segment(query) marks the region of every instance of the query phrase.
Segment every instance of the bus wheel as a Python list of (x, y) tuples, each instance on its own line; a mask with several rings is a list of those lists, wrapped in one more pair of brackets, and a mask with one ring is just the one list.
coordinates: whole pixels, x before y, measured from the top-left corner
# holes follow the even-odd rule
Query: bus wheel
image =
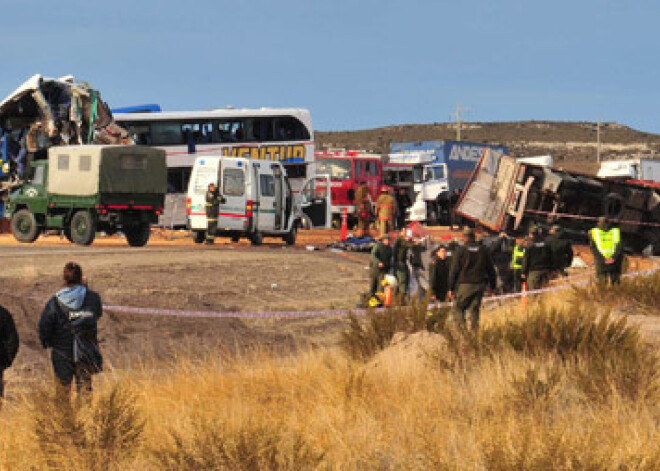
[(262, 244), (263, 242), (263, 236), (261, 232), (257, 231), (252, 234), (251, 234), (250, 238), (252, 245), (258, 246)]
[(150, 237), (151, 228), (149, 222), (144, 222), (128, 226), (124, 230), (128, 244), (133, 247), (141, 247), (147, 244)]
[(73, 242), (79, 245), (89, 245), (94, 241), (96, 229), (96, 224), (92, 216), (89, 211), (83, 210), (75, 213), (71, 219), (70, 228), (71, 237)]
[(26, 209), (21, 209), (14, 214), (11, 219), (11, 231), (15, 238), (20, 242), (31, 243), (35, 241), (39, 234), (38, 226), (34, 214)]
[(231, 236), (231, 240), (234, 244), (235, 243), (239, 242), (240, 238), (240, 236), (238, 235), (233, 235)]
[(206, 235), (204, 231), (202, 231), (196, 230), (198, 231), (193, 231), (193, 239), (196, 244), (200, 244), (204, 242), (205, 240)]
[(295, 245), (296, 238), (297, 234), (297, 229), (296, 224), (294, 224), (290, 231), (283, 238), (283, 239), (287, 245), (291, 246)]

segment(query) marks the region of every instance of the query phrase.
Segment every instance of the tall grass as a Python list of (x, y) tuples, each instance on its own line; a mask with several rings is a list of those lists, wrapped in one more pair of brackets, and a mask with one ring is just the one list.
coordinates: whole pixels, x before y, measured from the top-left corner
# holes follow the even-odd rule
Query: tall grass
[(574, 297), (576, 300), (602, 304), (623, 306), (632, 308), (637, 313), (651, 315), (660, 315), (660, 306), (658, 302), (660, 298), (660, 271), (651, 274), (626, 278), (622, 278), (620, 285), (612, 285), (604, 283), (592, 283), (582, 287), (578, 287), (574, 288)]
[[(394, 311), (377, 320), (367, 318), (359, 323), (363, 336), (345, 337), (357, 342), (356, 355), (342, 349), (300, 352), (294, 357), (274, 357), (257, 353), (221, 362), (212, 355), (202, 361), (181, 361), (155, 376), (148, 371), (104, 373), (91, 402), (71, 407), (35, 396), (9, 403), (0, 413), (0, 469), (123, 469), (130, 470), (301, 469), (449, 469), (507, 470), (512, 469), (660, 469), (660, 412), (657, 359), (641, 339), (636, 328), (585, 301), (561, 306), (551, 303), (531, 303), (527, 311), (504, 310), (484, 316), (482, 331), (476, 334), (457, 330), (443, 313), (429, 324), (425, 310), (398, 312), (407, 319), (393, 319)], [(422, 357), (406, 355), (404, 351), (385, 348), (398, 328), (410, 332), (431, 328), (444, 339), (435, 353)], [(380, 353), (394, 356), (399, 362), (369, 361)], [(415, 336), (410, 336), (407, 348), (414, 348)]]

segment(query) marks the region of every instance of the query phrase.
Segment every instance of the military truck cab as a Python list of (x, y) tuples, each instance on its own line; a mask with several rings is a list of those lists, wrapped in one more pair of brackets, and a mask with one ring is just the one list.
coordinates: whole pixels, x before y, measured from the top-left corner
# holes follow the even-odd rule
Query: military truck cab
[(216, 184), (225, 201), (220, 205), (216, 235), (228, 237), (237, 242), (241, 237), (246, 237), (255, 245), (261, 245), (264, 236), (282, 238), (288, 245), (294, 245), (298, 228), (304, 225), (314, 227), (329, 227), (331, 217), (329, 177), (322, 177), (323, 184), (319, 185), (319, 191), (324, 192), (324, 198), (316, 198), (310, 195), (310, 190), (315, 196), (312, 183), (319, 179), (310, 179), (304, 184), (302, 193), (298, 195), (292, 191), (284, 166), (279, 162), (233, 157), (207, 156), (197, 158), (194, 164), (189, 184), (187, 200), (187, 210), (188, 224), (193, 233), (195, 242), (200, 243), (204, 241), (207, 229), (206, 204), (205, 196), (210, 183)]
[(156, 223), (159, 215), (162, 211), (166, 189), (166, 167), (164, 150), (138, 146), (81, 145), (49, 148), (48, 159), (31, 162), (30, 178), (8, 198), (6, 217), (10, 219), (12, 233), (19, 242), (33, 243), (45, 230), (59, 230), (72, 242), (81, 245), (88, 245), (92, 243), (97, 232), (112, 234), (122, 230), (130, 246), (144, 246), (149, 238), (151, 224)]

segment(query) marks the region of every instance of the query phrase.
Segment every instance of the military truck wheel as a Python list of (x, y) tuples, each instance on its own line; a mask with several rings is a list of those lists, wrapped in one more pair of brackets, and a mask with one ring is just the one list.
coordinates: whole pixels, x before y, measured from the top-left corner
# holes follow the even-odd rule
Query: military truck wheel
[(263, 236), (261, 232), (257, 231), (250, 235), (250, 238), (252, 245), (258, 246), (262, 244), (263, 242)]
[(38, 238), (39, 230), (35, 216), (28, 209), (22, 209), (13, 214), (11, 221), (11, 231), (14, 236), (19, 242), (30, 243), (34, 242)]
[(64, 235), (68, 241), (72, 243), (74, 242), (71, 235), (70, 227), (65, 227), (63, 231)]
[(128, 244), (133, 247), (141, 247), (147, 244), (150, 236), (151, 230), (150, 224), (146, 222), (143, 222), (138, 224), (129, 226), (124, 228), (124, 231)]
[(290, 231), (283, 238), (284, 242), (288, 245), (291, 246), (295, 245), (296, 238), (297, 234), (297, 228), (295, 224), (294, 224)]
[(205, 241), (206, 233), (203, 231), (196, 230), (198, 231), (193, 231), (193, 240), (196, 244), (200, 244), (204, 242)]
[(75, 213), (72, 218), (70, 224), (70, 232), (72, 241), (79, 245), (89, 245), (94, 241), (96, 230), (96, 223), (89, 211), (82, 210)]

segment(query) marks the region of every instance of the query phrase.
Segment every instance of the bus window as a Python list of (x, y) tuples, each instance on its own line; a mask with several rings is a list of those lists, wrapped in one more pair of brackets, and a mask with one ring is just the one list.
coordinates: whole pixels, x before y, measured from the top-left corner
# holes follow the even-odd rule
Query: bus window
[(152, 145), (172, 145), (176, 144), (180, 145), (186, 143), (183, 138), (180, 124), (175, 122), (155, 122), (151, 124), (151, 140)]
[(167, 173), (167, 189), (168, 193), (185, 193), (187, 189), (191, 171), (191, 167), (169, 167)]
[(250, 142), (273, 141), (272, 130), (272, 118), (253, 118), (245, 120), (245, 131), (246, 141)]
[(130, 137), (134, 140), (135, 144), (140, 145), (151, 145), (151, 137), (150, 132), (149, 125), (140, 124), (134, 123), (136, 124), (128, 124), (125, 126), (128, 132)]
[(274, 119), (273, 127), (274, 129), (273, 140), (278, 141), (303, 140), (310, 140), (310, 134), (304, 125), (297, 119), (293, 117), (278, 117)]
[(217, 123), (217, 130), (218, 142), (243, 142), (243, 125), (242, 121), (238, 120), (224, 120)]

